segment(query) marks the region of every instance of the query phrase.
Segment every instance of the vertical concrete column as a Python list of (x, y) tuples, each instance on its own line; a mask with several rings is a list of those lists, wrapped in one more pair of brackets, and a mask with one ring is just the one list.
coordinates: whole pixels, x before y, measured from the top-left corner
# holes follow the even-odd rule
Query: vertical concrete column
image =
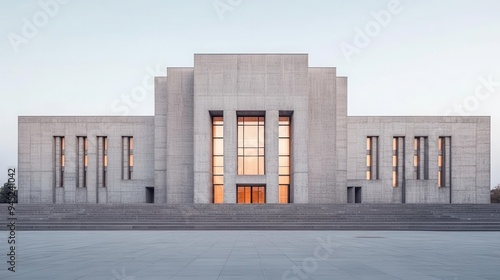
[(236, 203), (236, 187), (237, 165), (237, 118), (235, 110), (227, 110), (223, 112), (224, 124), (224, 203)]
[[(99, 144), (97, 136), (93, 133), (87, 135), (88, 147), (88, 151), (87, 155), (88, 159), (87, 175), (86, 200), (87, 203), (97, 203), (100, 201), (97, 197), (98, 168), (99, 159), (97, 158), (98, 154)], [(96, 125), (89, 129), (97, 129)], [(83, 156), (83, 144), (82, 142), (82, 158)], [(83, 167), (80, 169), (83, 174)], [(83, 159), (80, 163), (83, 164)], [(83, 177), (82, 179), (82, 185), (83, 183)]]
[(194, 193), (194, 203), (211, 203), (212, 179), (212, 151), (211, 147), (212, 127), (212, 123), (209, 111), (197, 112), (195, 109), (194, 118)]
[(267, 110), (265, 117), (265, 172), (267, 180), (266, 187), (266, 203), (278, 203), (278, 199), (279, 193), (278, 194), (279, 176), (279, 162), (278, 164), (279, 156), (279, 110)]

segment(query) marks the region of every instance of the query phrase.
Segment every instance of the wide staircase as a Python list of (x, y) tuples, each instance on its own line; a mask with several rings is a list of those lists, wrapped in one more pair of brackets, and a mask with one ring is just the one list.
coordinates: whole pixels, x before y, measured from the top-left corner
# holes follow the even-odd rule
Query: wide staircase
[[(16, 230), (28, 231), (35, 230), (424, 230), (449, 231), (453, 230), (466, 231), (500, 231), (500, 204), (473, 205), (469, 204), (446, 205), (438, 204), (353, 204), (301, 205), (296, 204), (282, 205), (273, 204), (249, 205), (225, 204), (221, 205), (207, 204), (182, 204), (176, 205), (142, 204), (15, 204)], [(0, 217), (7, 225), (8, 206), (4, 203), (0, 208)], [(0, 230), (8, 230), (4, 225)]]

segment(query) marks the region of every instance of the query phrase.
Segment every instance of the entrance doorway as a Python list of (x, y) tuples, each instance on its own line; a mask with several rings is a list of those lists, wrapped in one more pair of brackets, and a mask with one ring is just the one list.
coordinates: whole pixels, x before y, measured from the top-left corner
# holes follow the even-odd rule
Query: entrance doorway
[(362, 198), (361, 191), (361, 187), (347, 187), (347, 202), (350, 203), (361, 203), (361, 196)]
[(154, 187), (146, 187), (146, 203), (154, 203)]
[(264, 204), (265, 202), (265, 186), (237, 186), (237, 203), (240, 204)]

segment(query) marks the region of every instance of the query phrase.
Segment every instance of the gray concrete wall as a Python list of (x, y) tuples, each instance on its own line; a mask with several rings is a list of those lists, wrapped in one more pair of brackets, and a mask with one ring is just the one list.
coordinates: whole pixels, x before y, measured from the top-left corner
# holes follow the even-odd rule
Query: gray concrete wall
[(167, 201), (167, 158), (167, 98), (168, 94), (167, 77), (155, 77), (155, 104), (154, 127), (155, 127), (154, 134), (154, 185), (155, 189), (154, 200), (155, 203), (166, 203)]
[[(154, 137), (153, 117), (19, 117), (19, 183), (20, 203), (140, 203), (145, 202), (145, 187), (154, 185)], [(88, 136), (88, 179), (87, 187), (77, 187), (77, 136)], [(107, 187), (97, 187), (98, 154), (97, 150), (97, 136), (108, 136), (108, 156)], [(54, 136), (65, 136), (65, 158), (64, 187), (55, 186), (54, 169), (55, 164), (54, 147)], [(132, 180), (122, 180), (122, 136), (134, 136), (134, 163)]]
[[(278, 162), (277, 145), (278, 117), (281, 111), (293, 111), (292, 154), (292, 191), (295, 203), (308, 203), (308, 102), (308, 57), (303, 54), (279, 55), (275, 54), (239, 55), (208, 55), (201, 54), (195, 55), (194, 80), (194, 203), (209, 203), (212, 199), (211, 156), (211, 120), (210, 111), (222, 111), (224, 115), (224, 124), (225, 183), (224, 190), (226, 203), (234, 203), (236, 199), (236, 184), (265, 183), (267, 187), (267, 203), (276, 203), (278, 196)], [(266, 174), (262, 176), (237, 176), (237, 152), (236, 148), (237, 134), (237, 112), (264, 111), (266, 119), (266, 150)]]
[(309, 68), (309, 123), (308, 127), (309, 135), (308, 147), (309, 155), (309, 180), (308, 184), (309, 198), (309, 203), (331, 203), (335, 201), (336, 189), (336, 156), (337, 144), (336, 140), (337, 136), (336, 123), (337, 119), (336, 92), (336, 68)]
[[(451, 203), (489, 203), (489, 198), (487, 194), (489, 192), (490, 138), (489, 132), (490, 122), (490, 117), (348, 117), (348, 163), (347, 186), (362, 186), (362, 201), (368, 203), (402, 203), (402, 186), (392, 187), (392, 137), (397, 136), (405, 136), (405, 169), (406, 181), (405, 190), (406, 203), (449, 203), (451, 198)], [(438, 140), (439, 136), (451, 136), (451, 153), (452, 178), (451, 187), (438, 187)], [(413, 169), (413, 156), (414, 152), (413, 141), (415, 136), (428, 136), (429, 172), (429, 180), (415, 180)], [(366, 136), (379, 136), (379, 180), (366, 180)]]
[(193, 189), (194, 180), (193, 177), (193, 109), (193, 83), (194, 70), (191, 68), (167, 68), (167, 90), (166, 133), (167, 140), (166, 147), (166, 193), (167, 203), (193, 203), (194, 194)]

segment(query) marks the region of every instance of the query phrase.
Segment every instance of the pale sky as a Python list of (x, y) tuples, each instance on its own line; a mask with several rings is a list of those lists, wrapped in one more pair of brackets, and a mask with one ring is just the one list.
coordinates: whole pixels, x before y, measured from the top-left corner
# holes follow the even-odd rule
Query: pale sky
[[(308, 53), (310, 67), (323, 66), (337, 67), (337, 75), (348, 76), (349, 115), (423, 116), (452, 114), (461, 115), (491, 116), (492, 186), (500, 184), (500, 109), (500, 0), (455, 1), (377, 0), (344, 1), (320, 0), (190, 0), (146, 0), (136, 1), (58, 0), (24, 1), (4, 0), (0, 3), (0, 96), (3, 109), (0, 125), (0, 182), (7, 181), (7, 166), (17, 166), (17, 116), (122, 115), (127, 107), (127, 115), (154, 115), (154, 93), (147, 82), (152, 75), (166, 75), (165, 67), (193, 66), (193, 53)], [(135, 91), (145, 93), (142, 101), (125, 106), (121, 98), (130, 98)]]

